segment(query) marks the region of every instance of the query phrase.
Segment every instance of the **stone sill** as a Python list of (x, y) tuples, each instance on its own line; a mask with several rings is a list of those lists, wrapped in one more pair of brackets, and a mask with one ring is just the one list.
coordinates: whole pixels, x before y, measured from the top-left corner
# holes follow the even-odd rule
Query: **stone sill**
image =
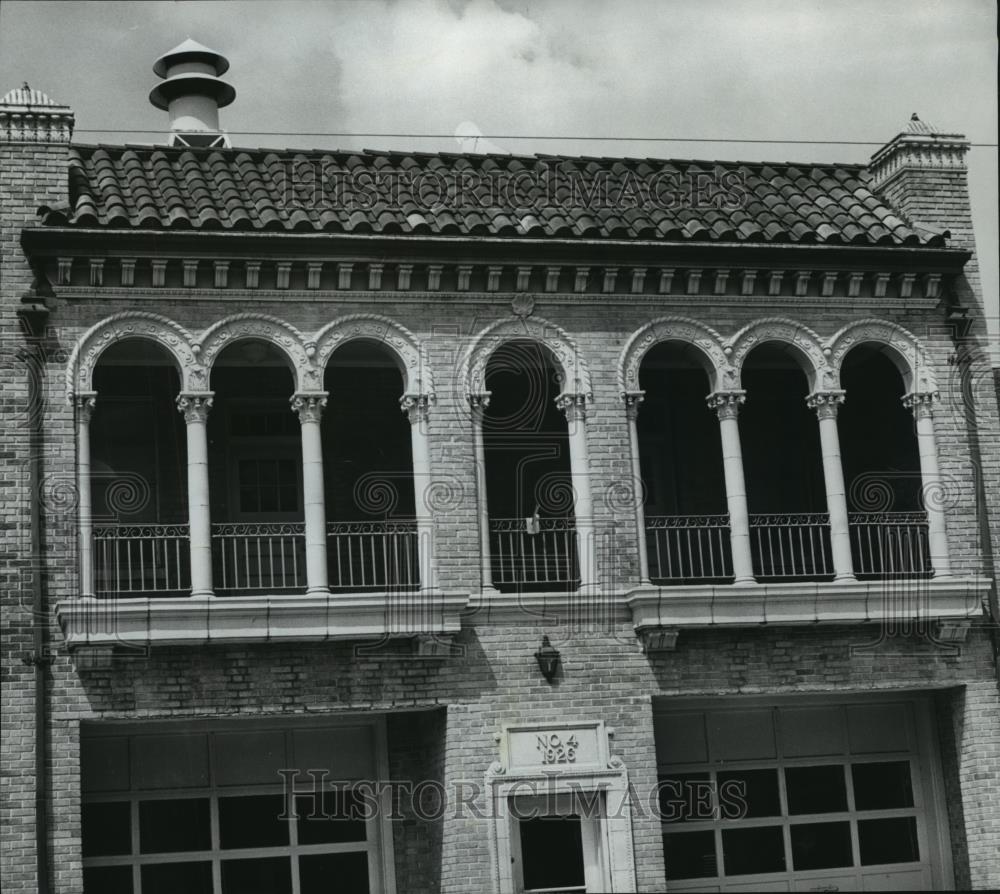
[(768, 625), (875, 623), (886, 621), (969, 619), (981, 615), (981, 602), (991, 585), (988, 579), (976, 577), (948, 577), (899, 580), (812, 582), (662, 587), (646, 586), (630, 590), (625, 597), (636, 630), (668, 627), (675, 628), (734, 627)]
[(104, 600), (84, 598), (57, 603), (56, 614), (68, 648), (125, 645), (159, 646), (281, 642), (342, 641), (457, 633), (461, 626), (461, 614), (468, 604), (468, 593), (435, 591), (416, 592), (278, 596), (274, 595), (200, 598), (147, 598)]

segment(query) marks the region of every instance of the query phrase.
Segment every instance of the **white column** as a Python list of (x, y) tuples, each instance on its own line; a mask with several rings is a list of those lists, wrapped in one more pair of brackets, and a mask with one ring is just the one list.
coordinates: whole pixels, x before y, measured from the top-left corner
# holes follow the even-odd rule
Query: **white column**
[(291, 399), (291, 406), (300, 418), (303, 474), (303, 504), (305, 535), (307, 593), (328, 594), (327, 541), (322, 443), (320, 427), (322, 412), (327, 403), (328, 392), (298, 392)]
[(628, 421), (635, 511), (640, 579), (640, 585), (650, 585), (649, 574), (647, 540), (645, 526), (643, 499), (643, 490), (637, 423), (637, 418), (640, 406), (644, 398), (644, 391), (622, 393)]
[(421, 590), (437, 589), (437, 579), (433, 540), (433, 520), (429, 500), (431, 481), (430, 456), (427, 432), (430, 405), (435, 398), (431, 394), (404, 394), (400, 401), (401, 408), (410, 421), (411, 429), (412, 466), (414, 482), (415, 513), (417, 522), (419, 567)]
[(212, 575), (211, 534), (207, 439), (206, 424), (214, 396), (212, 392), (182, 392), (177, 399), (178, 408), (185, 418), (187, 439), (188, 497), (189, 533), (192, 597), (207, 598), (214, 596)]
[(750, 543), (749, 515), (738, 420), (739, 407), (747, 398), (744, 390), (712, 392), (707, 398), (709, 408), (714, 409), (720, 424), (720, 431), (734, 573), (734, 584), (755, 584)]
[(583, 393), (564, 392), (556, 398), (556, 405), (567, 416), (572, 480), (574, 498), (574, 513), (580, 575), (580, 590), (597, 584), (595, 531), (593, 517), (589, 469), (589, 456), (586, 433), (586, 405), (591, 396)]
[(819, 420), (822, 460), (830, 527), (832, 555), (835, 576), (835, 580), (848, 581), (855, 580), (853, 568), (845, 484), (843, 474), (837, 420), (838, 407), (844, 400), (845, 392), (840, 390), (823, 391), (807, 395), (806, 401), (808, 406), (816, 411)]
[(933, 404), (937, 396), (937, 392), (912, 392), (903, 396), (903, 404), (914, 413), (921, 470), (923, 503), (927, 515), (930, 555), (936, 578), (950, 575), (950, 558), (944, 510), (944, 491), (940, 476), (933, 418)]
[(76, 422), (77, 428), (77, 459), (78, 525), (80, 568), (80, 585), (82, 597), (95, 597), (93, 553), (90, 439), (90, 421), (96, 405), (97, 392), (80, 392), (75, 395)]
[(483, 428), (483, 419), (490, 402), (491, 392), (468, 394), (472, 419), (476, 481), (477, 488), (480, 538), (481, 574), (483, 590), (493, 593), (497, 592), (493, 586), (492, 576), (489, 521), (487, 493)]

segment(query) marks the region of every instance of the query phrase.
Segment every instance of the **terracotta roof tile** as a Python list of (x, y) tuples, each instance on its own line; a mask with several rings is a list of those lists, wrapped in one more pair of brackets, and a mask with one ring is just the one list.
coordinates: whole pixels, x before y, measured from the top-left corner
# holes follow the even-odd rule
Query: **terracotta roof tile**
[(404, 153), (396, 151), (324, 152), (83, 145), (71, 147), (68, 179), (71, 204), (67, 210), (47, 209), (43, 222), (50, 225), (338, 232), (593, 238), (892, 245), (943, 245), (944, 235), (912, 227), (870, 190), (867, 170), (855, 165), (729, 162), (554, 156), (463, 155), (456, 153)]

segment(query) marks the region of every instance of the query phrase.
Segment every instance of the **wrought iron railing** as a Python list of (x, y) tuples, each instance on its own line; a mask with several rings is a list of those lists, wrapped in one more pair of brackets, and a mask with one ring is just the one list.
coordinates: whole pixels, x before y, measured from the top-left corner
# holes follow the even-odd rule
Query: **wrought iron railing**
[(934, 573), (929, 550), (927, 518), (925, 512), (885, 512), (881, 513), (849, 513), (849, 524), (855, 575), (860, 578), (880, 578), (929, 576)]
[(825, 512), (776, 515), (751, 515), (749, 520), (751, 539), (751, 552), (755, 577), (767, 579), (811, 579), (828, 577), (834, 574), (830, 541), (829, 516)]
[(522, 588), (541, 589), (552, 587), (561, 589), (577, 585), (579, 581), (575, 524), (573, 519), (561, 518), (532, 519), (518, 518), (492, 518), (490, 522), (490, 552), (492, 583), (497, 589), (506, 590)]
[(182, 593), (190, 590), (190, 561), (189, 530), (187, 525), (150, 524), (146, 525), (94, 525), (93, 530), (93, 559), (95, 594), (99, 596), (139, 596)]
[(647, 555), (649, 578), (654, 583), (663, 584), (698, 581), (725, 580), (733, 577), (729, 515), (703, 515), (699, 516), (646, 516)]
[(217, 594), (268, 592), (291, 592), (303, 590), (306, 585), (304, 523), (222, 523), (212, 525), (212, 547), (214, 588)]
[(353, 591), (400, 589), (413, 589), (420, 586), (418, 533), (416, 522), (402, 521), (365, 521), (361, 522), (332, 522), (327, 525), (327, 555), (330, 590)]

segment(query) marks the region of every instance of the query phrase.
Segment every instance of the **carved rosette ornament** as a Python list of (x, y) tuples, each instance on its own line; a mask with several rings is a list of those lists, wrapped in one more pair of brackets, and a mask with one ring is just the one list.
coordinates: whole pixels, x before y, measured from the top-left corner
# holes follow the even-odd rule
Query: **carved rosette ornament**
[(435, 401), (435, 396), (431, 394), (424, 394), (406, 393), (400, 399), (400, 408), (412, 424), (424, 422), (428, 419), (430, 407)]
[(807, 396), (806, 401), (808, 407), (816, 411), (818, 418), (835, 418), (840, 404), (844, 403), (845, 397), (845, 390), (830, 390), (828, 391), (817, 391)]
[(317, 392), (315, 393), (297, 393), (290, 399), (291, 409), (297, 413), (302, 424), (320, 422), (323, 409), (327, 406), (328, 392)]
[(205, 423), (213, 403), (214, 394), (210, 392), (187, 393), (183, 392), (177, 397), (177, 407), (184, 417), (187, 424), (197, 422)]
[(746, 390), (733, 390), (731, 391), (717, 391), (710, 394), (706, 399), (708, 408), (715, 411), (719, 420), (738, 418), (739, 407), (746, 401)]
[(635, 421), (638, 416), (640, 406), (644, 399), (645, 391), (628, 391), (622, 392), (622, 398), (625, 406), (627, 417), (630, 421)]
[(939, 398), (939, 392), (935, 391), (928, 391), (924, 392), (911, 392), (903, 396), (902, 401), (903, 405), (913, 413), (915, 419), (919, 419), (923, 417), (933, 417), (933, 405)]
[(570, 423), (586, 420), (587, 402), (593, 399), (591, 394), (584, 392), (564, 392), (555, 399), (556, 407), (563, 412)]
[(74, 405), (79, 421), (89, 424), (96, 406), (97, 392), (87, 391), (89, 392), (78, 392), (74, 397)]

